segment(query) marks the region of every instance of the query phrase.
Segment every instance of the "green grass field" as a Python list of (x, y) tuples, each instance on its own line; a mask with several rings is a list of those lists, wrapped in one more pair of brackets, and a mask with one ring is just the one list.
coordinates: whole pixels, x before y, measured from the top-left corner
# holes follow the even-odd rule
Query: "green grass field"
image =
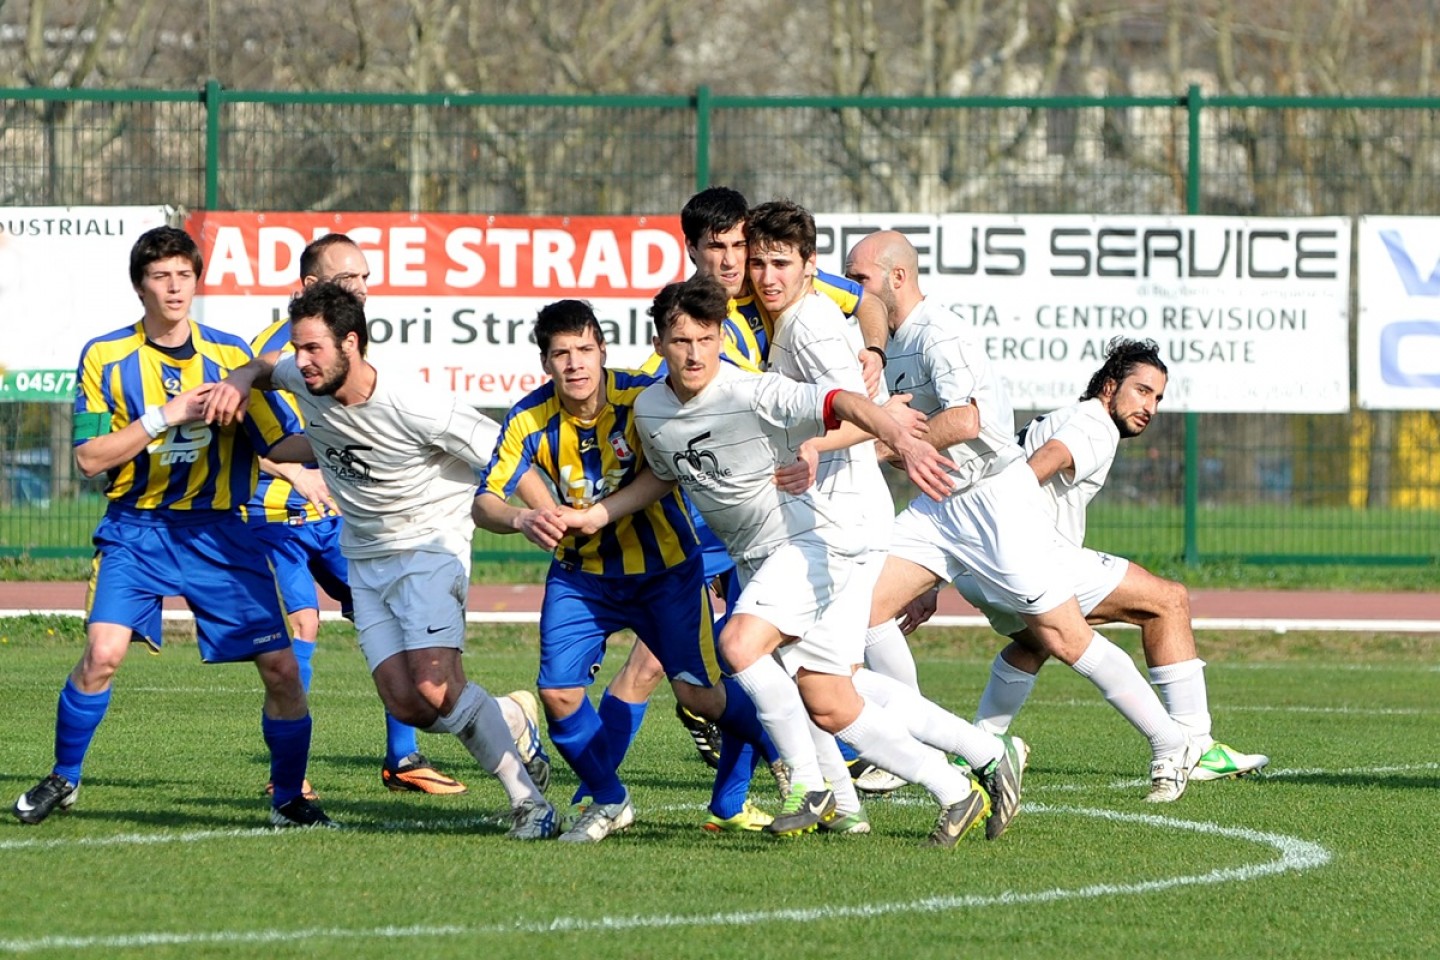
[[(699, 830), (709, 777), (673, 716), (669, 694), (659, 695), (624, 769), (640, 815), (635, 828), (592, 849), (508, 842), (496, 820), (505, 798), (452, 739), (422, 738), (432, 759), (471, 783), (470, 794), (449, 799), (387, 794), (378, 781), (382, 713), (346, 629), (328, 627), (316, 659), (312, 779), (344, 832), (277, 832), (266, 828), (258, 680), (250, 667), (201, 667), (190, 644), (176, 641), (159, 658), (134, 650), (121, 671), (111, 712), (95, 740), (76, 811), (38, 826), (0, 825), (0, 953), (79, 957), (579, 957), (1034, 957), (1422, 957), (1439, 953), (1435, 837), (1440, 830), (1439, 640), (1422, 636), (1202, 635), (1217, 736), (1273, 757), (1267, 778), (1195, 785), (1179, 803), (1158, 808), (1141, 802), (1148, 751), (1140, 738), (1071, 672), (1051, 666), (1015, 729), (1034, 744), (1022, 815), (999, 842), (970, 837), (952, 852), (920, 848), (935, 809), (916, 787), (868, 803), (876, 833), (867, 837), (710, 837)], [(0, 621), (0, 680), (5, 736), (0, 739), (0, 785), (7, 804), (48, 770), (56, 690), (81, 648), (75, 621)], [(931, 696), (968, 716), (996, 647), (979, 632), (926, 630), (916, 648), (922, 680)], [(530, 684), (534, 669), (534, 628), (476, 629), (466, 668), (496, 692)], [(566, 801), (574, 779), (558, 760), (551, 798)], [(773, 810), (769, 776), (759, 775), (753, 794)], [(1133, 650), (1135, 633), (1114, 631)]]

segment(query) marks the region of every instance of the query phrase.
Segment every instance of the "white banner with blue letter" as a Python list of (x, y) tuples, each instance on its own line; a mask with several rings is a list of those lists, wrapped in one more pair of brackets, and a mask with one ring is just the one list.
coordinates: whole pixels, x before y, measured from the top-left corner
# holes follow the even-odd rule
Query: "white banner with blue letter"
[(1358, 218), (1358, 242), (1357, 400), (1362, 409), (1397, 410), (1440, 410), (1440, 217), (1368, 217)]

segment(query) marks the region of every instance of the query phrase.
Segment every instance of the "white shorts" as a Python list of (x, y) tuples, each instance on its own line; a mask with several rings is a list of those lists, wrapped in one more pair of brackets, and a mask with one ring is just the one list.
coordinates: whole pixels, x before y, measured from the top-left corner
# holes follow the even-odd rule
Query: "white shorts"
[(849, 676), (864, 657), (864, 637), (874, 576), (878, 575), (879, 563), (858, 563), (857, 559), (831, 553), (822, 544), (807, 540), (787, 542), (770, 555), (743, 585), (734, 613), (753, 615), (773, 625), (782, 635), (798, 638), (778, 651), (782, 663), (792, 675), (801, 667), (817, 672)]
[[(1057, 534), (1057, 549), (1069, 548), (1066, 566), (1073, 572), (1075, 595), (1083, 614), (1087, 616), (1119, 586), (1129, 566), (1127, 559), (1084, 548), (1077, 549), (1067, 540)], [(1019, 615), (988, 598), (980, 582), (969, 573), (964, 573), (954, 581), (954, 586), (963, 597), (985, 615), (995, 632), (1008, 637), (1024, 629), (1025, 624)]]
[(1059, 537), (1033, 471), (1020, 459), (998, 474), (938, 503), (921, 494), (894, 521), (890, 555), (918, 564), (950, 583), (967, 572), (973, 576), (990, 602), (1005, 609), (1031, 614), (1047, 612), (1063, 604), (1074, 593), (1069, 557), (1080, 550), (1056, 551), (1055, 542)]
[(350, 559), (348, 577), (352, 594), (359, 645), (372, 672), (384, 661), (404, 651), (438, 647), (464, 649), (465, 606), (468, 595), (468, 572), (465, 563), (453, 554), (422, 551), (404, 551), (385, 557)]

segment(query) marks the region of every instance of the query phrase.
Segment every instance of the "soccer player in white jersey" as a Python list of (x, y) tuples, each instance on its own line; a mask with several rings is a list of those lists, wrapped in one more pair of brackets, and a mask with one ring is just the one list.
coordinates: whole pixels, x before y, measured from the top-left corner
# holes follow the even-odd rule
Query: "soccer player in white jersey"
[(484, 688), (466, 678), (460, 659), (464, 643), (476, 471), (488, 464), (499, 426), (452, 396), (427, 387), (399, 387), (364, 359), (368, 340), (363, 306), (353, 294), (333, 282), (311, 286), (289, 305), (294, 353), (279, 359), (267, 354), (234, 372), (207, 409), (207, 415), (223, 423), (243, 415), (249, 388), (288, 390), (299, 400), (313, 453), (346, 520), (341, 542), (348, 564), (359, 642), (384, 705), (399, 720), (435, 733), (454, 733), (485, 770), (497, 776), (511, 799), (514, 839), (545, 839), (555, 835), (556, 814), (525, 769), (498, 703)]
[[(762, 204), (749, 212), (745, 221), (751, 286), (774, 323), (766, 368), (800, 382), (864, 393), (865, 387), (857, 358), (860, 348), (831, 299), (816, 294), (811, 277), (815, 269), (816, 232), (813, 218), (806, 209), (785, 199)], [(855, 593), (868, 596), (883, 566), (894, 513), (893, 501), (878, 464), (873, 439), (851, 423), (800, 445), (798, 461), (805, 478), (785, 490), (799, 493), (811, 484), (864, 532), (866, 548), (856, 559)], [(957, 717), (949, 727), (961, 731), (959, 744), (950, 748), (980, 773), (981, 782), (992, 795), (1018, 794), (1026, 749), (1024, 743), (979, 734)], [(917, 684), (883, 670), (861, 669), (852, 678), (860, 693), (899, 712), (922, 700)], [(819, 741), (816, 746), (826, 778), (835, 786), (839, 819), (864, 816), (853, 787), (844, 773), (833, 770), (835, 754)], [(1011, 804), (987, 824), (987, 833), (998, 838), (1014, 813)], [(903, 396), (886, 409), (909, 424), (915, 413), (903, 404)], [(877, 646), (864, 647), (866, 667), (873, 667)], [(896, 645), (903, 649), (913, 678), (913, 661), (902, 636)], [(856, 745), (863, 761), (875, 761)], [(836, 728), (835, 722), (821, 723), (822, 727)], [(782, 483), (791, 471), (782, 471)], [(865, 614), (857, 611), (856, 624)]]
[[(1080, 401), (1031, 420), (1018, 437), (1051, 508), (1059, 534), (1072, 544), (1083, 547), (1087, 507), (1104, 485), (1122, 439), (1137, 437), (1146, 429), (1164, 395), (1169, 374), (1154, 341), (1116, 338), (1107, 347), (1105, 362), (1092, 377)], [(1188, 590), (1181, 583), (1161, 578), (1129, 560), (1085, 548), (1077, 573), (1076, 598), (1090, 623), (1120, 622), (1139, 625), (1151, 682), (1157, 687), (1168, 713), (1206, 748), (1190, 780), (1205, 781), (1250, 774), (1269, 764), (1267, 755), (1243, 753), (1213, 739), (1203, 661), (1198, 656), (1190, 619)], [(994, 732), (1005, 732), (1033, 689), (1036, 675), (1047, 658), (1016, 614), (988, 603), (976, 579), (965, 573), (954, 582), (960, 593), (988, 617), (994, 630), (1013, 639), (993, 660), (990, 677), (977, 709), (977, 725)]]
[[(788, 461), (802, 442), (848, 421), (885, 440), (920, 488), (937, 497), (945, 494), (943, 457), (862, 394), (797, 382), (774, 374), (751, 375), (719, 361), (727, 295), (716, 281), (698, 276), (660, 291), (652, 308), (657, 347), (669, 366), (666, 379), (646, 389), (635, 402), (636, 423), (654, 476), (665, 485), (677, 481), (730, 552), (742, 582), (741, 596), (720, 637), (721, 651), (792, 772), (792, 789), (769, 832), (785, 835), (807, 832), (834, 815), (834, 794), (823, 786), (815, 751), (817, 741), (833, 742), (806, 719), (807, 709), (828, 730), (883, 765), (930, 789), (943, 808), (929, 843), (949, 847), (989, 813), (989, 797), (967, 777), (952, 777), (942, 752), (913, 738), (904, 720), (881, 705), (861, 700), (850, 678), (863, 653), (863, 637), (856, 624), (864, 613), (864, 595), (856, 605), (856, 559), (867, 550), (868, 529), (844, 516), (845, 505), (815, 491), (789, 494), (774, 483), (776, 460)], [(929, 703), (924, 720), (944, 729), (948, 716)]]
[(912, 404), (929, 417), (929, 439), (955, 462), (954, 493), (939, 504), (919, 496), (895, 519), (890, 554), (875, 590), (870, 621), (873, 628), (883, 626), (918, 596), (968, 570), (992, 602), (1016, 610), (1041, 647), (1085, 676), (1149, 741), (1152, 752), (1150, 802), (1167, 802), (1180, 798), (1203, 749), (1166, 711), (1127, 654), (1089, 626), (1074, 595), (1079, 547), (1063, 548), (1035, 476), (1013, 438), (1013, 409), (981, 345), (968, 337), (945, 307), (923, 297), (918, 284), (918, 257), (912, 244), (899, 232), (883, 231), (862, 239), (848, 255), (846, 272), (887, 305), (892, 332), (886, 375), (890, 390), (910, 392)]

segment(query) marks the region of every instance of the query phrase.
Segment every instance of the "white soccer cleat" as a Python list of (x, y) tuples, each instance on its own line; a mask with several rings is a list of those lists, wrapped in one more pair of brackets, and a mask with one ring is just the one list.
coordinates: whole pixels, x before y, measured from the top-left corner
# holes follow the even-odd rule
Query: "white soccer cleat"
[(620, 832), (631, 826), (636, 818), (628, 791), (622, 801), (609, 804), (592, 803), (579, 818), (575, 825), (559, 837), (560, 842), (579, 843), (597, 843), (614, 833)]
[(1185, 745), (1180, 752), (1155, 759), (1151, 765), (1151, 788), (1144, 800), (1153, 803), (1166, 803), (1178, 800), (1184, 793), (1188, 785), (1192, 772), (1198, 763), (1203, 752), (1198, 742), (1188, 738)]
[(1236, 778), (1259, 772), (1269, 764), (1268, 756), (1261, 754), (1248, 754), (1242, 753), (1223, 743), (1215, 742), (1202, 756), (1190, 776), (1191, 782), (1204, 782), (1230, 778)]
[(524, 718), (523, 728), (514, 737), (515, 746), (522, 762), (535, 785), (542, 792), (547, 791), (551, 776), (551, 764), (540, 737), (538, 704), (534, 694), (522, 689), (504, 695), (519, 707)]

